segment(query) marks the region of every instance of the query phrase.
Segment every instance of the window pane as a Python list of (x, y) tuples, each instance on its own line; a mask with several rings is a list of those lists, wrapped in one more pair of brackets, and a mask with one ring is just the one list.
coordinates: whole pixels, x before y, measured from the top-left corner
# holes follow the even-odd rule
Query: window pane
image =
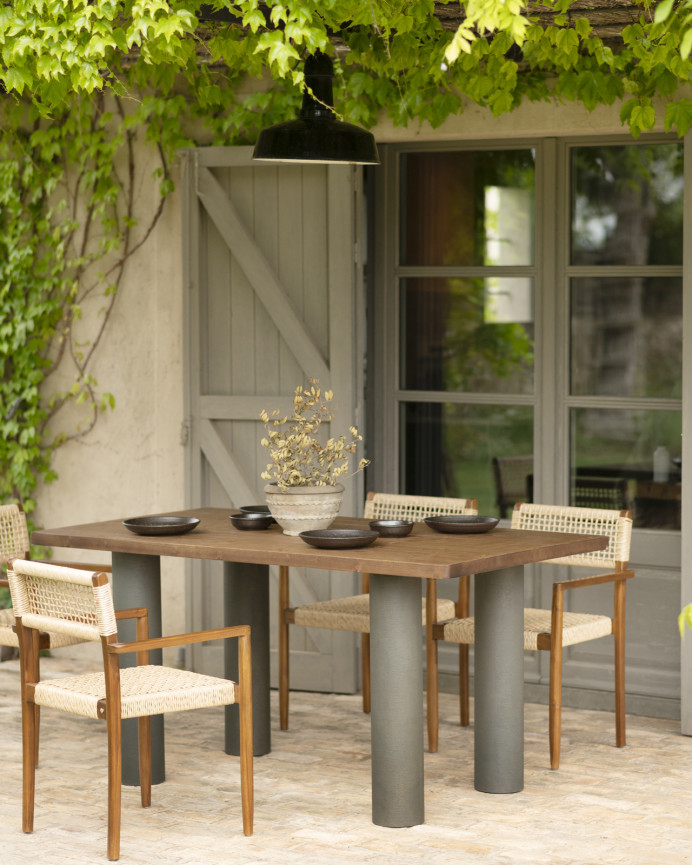
[(572, 216), (571, 263), (575, 265), (680, 265), (682, 261), (682, 222), (683, 146), (681, 142), (659, 144), (592, 147), (578, 147), (571, 150), (572, 196)]
[(602, 395), (680, 398), (682, 371), (682, 280), (677, 278), (658, 278), (619, 277), (574, 279), (571, 283), (571, 392), (575, 395)]
[(401, 198), (400, 261), (401, 265), (436, 266), (526, 265), (533, 264), (534, 200), (534, 152), (530, 150), (505, 150), (501, 151), (405, 153), (401, 155)]
[(457, 392), (531, 393), (533, 389), (533, 280), (522, 277), (471, 279), (414, 278), (401, 280), (401, 388), (411, 390), (431, 390)]
[(479, 513), (486, 515), (499, 515), (498, 498), (493, 463), (494, 457), (525, 456), (521, 471), (518, 500), (527, 498), (526, 490), (531, 481), (533, 444), (533, 408), (522, 406), (475, 406), (447, 404), (408, 403), (402, 406), (403, 445), (402, 450), (402, 489), (409, 494), (477, 498), (479, 502)]
[(681, 465), (681, 413), (676, 411), (589, 409), (571, 410), (571, 503), (582, 506), (627, 507), (633, 511), (634, 527), (680, 529)]

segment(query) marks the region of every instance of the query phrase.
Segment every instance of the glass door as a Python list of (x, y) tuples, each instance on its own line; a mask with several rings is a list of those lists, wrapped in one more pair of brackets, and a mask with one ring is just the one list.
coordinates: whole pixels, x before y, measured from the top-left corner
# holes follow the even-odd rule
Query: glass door
[[(681, 452), (682, 376), (682, 251), (683, 145), (673, 137), (653, 136), (638, 142), (622, 138), (445, 145), (404, 144), (383, 148), (384, 164), (376, 180), (375, 269), (369, 300), (370, 331), (368, 355), (370, 488), (398, 492), (478, 498), (480, 513), (509, 517), (515, 500), (632, 510), (635, 525), (631, 561), (637, 575), (627, 592), (627, 710), (675, 717), (680, 686), (679, 653)], [(567, 650), (564, 661), (565, 700), (601, 708), (611, 708), (612, 647), (606, 639)], [(544, 653), (526, 653), (527, 694), (542, 700), (549, 673)], [(553, 587), (543, 566), (525, 581), (527, 606), (549, 608)], [(593, 612), (607, 611), (613, 600), (598, 588)], [(454, 653), (441, 648), (441, 669), (456, 670)]]
[(532, 467), (535, 390), (534, 382), (535, 204), (535, 150), (529, 146), (516, 149), (402, 152), (398, 159), (399, 182), (397, 256), (394, 272), (397, 287), (398, 325), (398, 364), (396, 395), (399, 406), (399, 489), (405, 493), (478, 498), (482, 513), (495, 513), (499, 507), (493, 459), (521, 456), (524, 468), (520, 498), (524, 498)]
[(665, 142), (645, 145), (601, 145), (569, 148), (570, 207), (569, 259), (566, 270), (569, 295), (569, 433), (570, 499), (573, 504), (629, 508), (633, 513), (635, 528), (680, 530), (681, 472), (682, 324), (682, 144)]

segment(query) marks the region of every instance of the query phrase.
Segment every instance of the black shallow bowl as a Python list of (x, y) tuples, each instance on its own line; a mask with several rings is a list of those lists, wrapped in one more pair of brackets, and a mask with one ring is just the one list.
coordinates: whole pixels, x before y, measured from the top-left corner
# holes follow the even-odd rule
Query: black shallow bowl
[(403, 537), (408, 535), (412, 530), (414, 523), (408, 520), (384, 519), (369, 521), (370, 528), (378, 533), (382, 537)]
[(239, 514), (233, 514), (228, 517), (235, 528), (242, 530), (261, 530), (268, 529), (275, 521), (271, 516), (263, 513), (248, 512), (244, 512)]
[(269, 507), (265, 504), (266, 505), (259, 505), (241, 506), (240, 511), (244, 513), (250, 513), (259, 514), (271, 517), (273, 523), (275, 520), (271, 515)]
[(373, 543), (379, 536), (377, 532), (373, 531), (342, 529), (326, 529), (301, 532), (299, 536), (304, 542), (316, 547), (326, 549), (343, 549), (363, 547)]
[(199, 518), (174, 516), (150, 516), (126, 519), (122, 523), (127, 529), (136, 534), (153, 536), (158, 535), (177, 535), (186, 533), (196, 528), (200, 521)]
[(423, 520), (427, 525), (436, 531), (444, 533), (482, 533), (487, 532), (495, 528), (499, 522), (499, 518), (486, 516), (466, 515), (441, 515), (439, 516), (428, 517)]

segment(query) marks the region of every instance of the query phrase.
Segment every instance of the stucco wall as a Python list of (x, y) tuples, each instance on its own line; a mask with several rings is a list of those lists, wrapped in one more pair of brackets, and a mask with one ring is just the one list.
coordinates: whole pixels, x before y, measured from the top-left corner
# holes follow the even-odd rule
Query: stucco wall
[[(163, 214), (149, 240), (129, 261), (107, 330), (97, 353), (93, 373), (101, 390), (114, 394), (116, 409), (102, 415), (92, 432), (82, 439), (69, 442), (57, 451), (54, 465), (59, 479), (36, 490), (37, 508), (33, 517), (37, 526), (50, 527), (176, 510), (184, 506), (183, 475), (183, 449), (180, 438), (183, 408), (182, 343), (182, 308), (180, 194), (176, 189), (166, 204)], [(165, 558), (162, 562), (164, 633), (185, 631), (184, 600), (184, 561)], [(158, 205), (157, 182), (150, 176), (155, 164), (148, 148), (141, 144), (137, 149), (136, 213), (143, 227)], [(108, 556), (99, 553), (54, 549), (54, 557), (86, 561), (108, 561)], [(177, 184), (179, 173), (174, 165), (172, 174)], [(75, 647), (72, 652), (84, 652), (84, 647)], [(99, 315), (97, 307), (87, 314)]]

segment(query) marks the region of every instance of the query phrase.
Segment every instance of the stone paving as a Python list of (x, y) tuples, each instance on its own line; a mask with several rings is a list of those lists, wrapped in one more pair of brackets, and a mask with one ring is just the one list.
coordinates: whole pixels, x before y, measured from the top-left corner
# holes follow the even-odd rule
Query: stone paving
[[(387, 829), (373, 825), (370, 818), (369, 718), (360, 711), (360, 697), (297, 693), (291, 697), (290, 732), (278, 731), (277, 695), (273, 694), (273, 753), (255, 760), (255, 835), (244, 838), (241, 825), (238, 760), (223, 753), (223, 709), (187, 712), (166, 716), (167, 782), (154, 788), (152, 808), (140, 809), (137, 788), (124, 788), (121, 862), (133, 865), (269, 865), (334, 865), (338, 863), (394, 863), (400, 865), (676, 865), (692, 861), (692, 739), (679, 735), (679, 722), (628, 716), (628, 747), (615, 749), (613, 717), (609, 713), (568, 709), (564, 710), (562, 764), (558, 772), (548, 769), (547, 706), (526, 704), (526, 758), (525, 791), (511, 795), (484, 795), (473, 790), (473, 728), (457, 727), (456, 697), (441, 695), (440, 753), (425, 755), (426, 823), (410, 829)], [(21, 832), (21, 767), (18, 663), (11, 660), (0, 665), (0, 716), (4, 746), (0, 807), (3, 832), (0, 844), (0, 865), (77, 865), (106, 862), (106, 727), (97, 722), (44, 710), (41, 737), (41, 764), (37, 776), (35, 832), (27, 836)], [(58, 657), (42, 659), (44, 674), (61, 675), (70, 668)]]

